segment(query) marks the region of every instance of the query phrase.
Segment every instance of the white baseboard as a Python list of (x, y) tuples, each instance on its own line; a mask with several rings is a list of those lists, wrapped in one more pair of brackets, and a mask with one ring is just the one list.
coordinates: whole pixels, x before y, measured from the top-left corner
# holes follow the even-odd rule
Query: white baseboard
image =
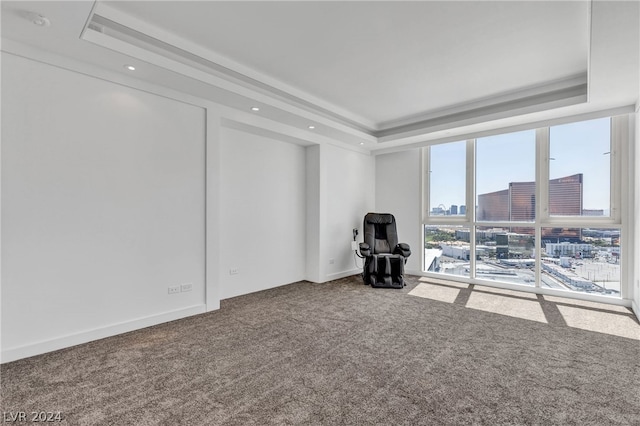
[(2, 349), (0, 356), (1, 363), (9, 362), (61, 349), (128, 332), (175, 320), (199, 314), (206, 312), (206, 305), (202, 304), (186, 308), (115, 324), (104, 327), (59, 337), (52, 339), (14, 348)]
[(343, 278), (354, 275), (362, 273), (362, 269), (351, 269), (353, 270), (342, 271), (342, 272), (330, 274), (326, 275), (326, 279), (325, 282)]
[[(354, 269), (336, 273), (326, 275), (326, 280), (322, 282), (330, 281), (351, 276), (363, 273), (362, 272), (362, 269)], [(405, 270), (405, 275), (421, 275), (422, 271)]]

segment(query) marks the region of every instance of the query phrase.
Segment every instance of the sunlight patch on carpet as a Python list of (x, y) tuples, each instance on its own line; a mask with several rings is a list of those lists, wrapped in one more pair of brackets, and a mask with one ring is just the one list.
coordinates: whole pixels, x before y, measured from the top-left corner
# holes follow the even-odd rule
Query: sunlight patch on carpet
[[(543, 300), (551, 306), (555, 306), (565, 322), (567, 327), (608, 334), (640, 341), (640, 326), (629, 309), (623, 306), (532, 293), (507, 289), (503, 289), (480, 285), (473, 285), (452, 281), (421, 277), (418, 284), (408, 294), (412, 296), (453, 304), (457, 303), (471, 309), (548, 324), (542, 304)], [(463, 290), (468, 290), (469, 297), (458, 299)]]
[(421, 277), (419, 280), (420, 282), (434, 284), (441, 284), (450, 287), (454, 287), (466, 289), (469, 288), (470, 284), (453, 281), (449, 280), (433, 278), (429, 277)]
[(460, 291), (459, 289), (449, 287), (440, 285), (425, 283), (420, 283), (412, 290), (407, 294), (414, 296), (435, 300), (450, 303), (454, 302)]
[(541, 306), (536, 300), (527, 300), (495, 294), (491, 294), (482, 292), (473, 292), (470, 296), (466, 306), (468, 308), (529, 320), (545, 323), (548, 323)]
[(524, 299), (528, 299), (537, 300), (537, 296), (536, 294), (523, 291), (519, 291), (506, 289), (502, 289), (494, 287), (475, 285), (474, 291), (480, 291), (484, 293), (490, 293), (498, 295), (511, 296), (518, 298)]
[(558, 308), (565, 320), (568, 326), (585, 330), (614, 335), (631, 339), (640, 340), (640, 326), (628, 315), (622, 315), (615, 313), (598, 311), (576, 307), (558, 305)]
[(626, 307), (622, 306), (615, 305), (596, 302), (583, 300), (573, 299), (569, 299), (555, 296), (543, 295), (544, 300), (560, 304), (567, 304), (589, 308), (594, 308), (603, 311), (617, 312), (620, 313), (629, 314), (630, 312)]

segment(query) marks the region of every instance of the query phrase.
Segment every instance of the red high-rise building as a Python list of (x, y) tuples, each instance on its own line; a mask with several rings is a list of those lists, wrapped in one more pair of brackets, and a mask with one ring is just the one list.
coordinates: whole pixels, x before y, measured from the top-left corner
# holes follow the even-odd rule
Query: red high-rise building
[(509, 190), (502, 190), (500, 191), (478, 195), (478, 199), (477, 220), (482, 221), (508, 221), (510, 217), (509, 194)]
[(554, 179), (549, 181), (549, 211), (550, 215), (569, 216), (581, 216), (583, 208), (583, 174), (575, 174), (575, 175)]
[[(478, 195), (477, 221), (496, 221), (533, 222), (535, 218), (536, 205), (535, 192), (536, 187), (535, 182), (511, 182), (508, 189)], [(581, 216), (583, 209), (583, 174), (576, 174), (570, 176), (549, 180), (549, 215), (568, 216)], [(544, 228), (542, 237), (563, 238), (580, 238), (579, 229), (559, 228)], [(533, 228), (520, 229), (516, 232), (525, 233), (531, 233)]]
[(509, 220), (514, 221), (527, 222), (535, 220), (535, 210), (536, 206), (535, 197), (535, 182), (513, 182), (509, 184), (509, 197), (510, 215)]

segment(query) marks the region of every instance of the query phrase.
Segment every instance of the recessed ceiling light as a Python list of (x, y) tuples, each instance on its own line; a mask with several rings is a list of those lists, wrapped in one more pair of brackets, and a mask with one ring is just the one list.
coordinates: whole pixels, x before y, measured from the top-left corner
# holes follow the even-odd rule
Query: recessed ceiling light
[(360, 145), (364, 145), (364, 142), (360, 142)]
[(124, 65), (124, 68), (130, 71), (134, 71), (137, 69), (134, 66), (130, 65)]
[(312, 130), (316, 128), (315, 127), (314, 125), (309, 125), (308, 128)]
[(38, 26), (44, 27), (48, 27), (52, 23), (50, 23), (49, 19), (44, 16), (39, 14), (34, 14), (36, 15), (33, 15), (32, 23)]
[(251, 107), (251, 110), (254, 111), (259, 111), (260, 109), (261, 108), (257, 107), (253, 106), (255, 107)]

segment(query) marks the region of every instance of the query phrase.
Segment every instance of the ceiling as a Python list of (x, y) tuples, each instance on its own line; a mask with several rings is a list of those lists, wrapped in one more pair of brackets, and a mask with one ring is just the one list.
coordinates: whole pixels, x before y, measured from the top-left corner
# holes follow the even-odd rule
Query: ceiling
[[(237, 64), (260, 80), (267, 78), (275, 84), (285, 84), (296, 91), (363, 123), (378, 128), (387, 123), (458, 104), (586, 73), (588, 48), (588, 4), (581, 2), (547, 3), (535, 2), (243, 2), (121, 2), (108, 3), (113, 7), (197, 44), (229, 61), (232, 67)], [(545, 56), (536, 55), (544, 50)]]
[[(2, 48), (10, 53), (35, 55), (33, 48), (98, 66), (125, 75), (124, 62), (137, 65), (136, 78), (213, 100), (244, 111), (251, 105), (259, 105), (265, 118), (298, 127), (317, 122), (317, 133), (352, 144), (366, 143), (369, 149), (397, 146), (481, 129), (488, 122), (505, 126), (545, 119), (551, 111), (557, 116), (631, 105), (638, 101), (639, 31), (640, 14), (637, 2), (541, 1), (496, 2), (396, 1), (365, 2), (293, 1), (284, 2), (160, 1), (74, 1), (2, 2)], [(32, 24), (34, 12), (46, 16), (52, 24), (46, 28)]]

